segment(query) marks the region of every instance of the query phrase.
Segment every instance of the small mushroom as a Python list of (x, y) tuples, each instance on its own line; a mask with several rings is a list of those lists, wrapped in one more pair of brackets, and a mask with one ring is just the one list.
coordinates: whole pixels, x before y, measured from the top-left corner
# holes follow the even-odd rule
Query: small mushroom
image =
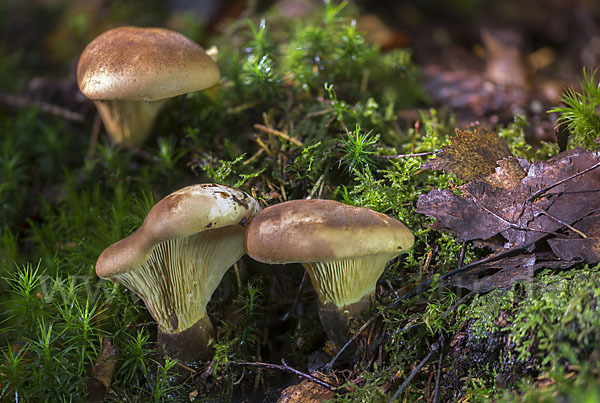
[(116, 142), (131, 146), (142, 144), (150, 132), (156, 117), (168, 98), (186, 93), (205, 89), (218, 83), (220, 75), (217, 65), (204, 51), (199, 45), (179, 33), (161, 28), (141, 28), (128, 26), (112, 29), (102, 34), (89, 43), (80, 57), (77, 68), (77, 77), (79, 88), (84, 95), (95, 102), (108, 133)]
[(349, 334), (349, 321), (372, 305), (377, 280), (384, 271), (387, 262), (412, 246), (414, 239), (409, 229), (397, 220), (380, 213), (364, 208), (351, 206), (331, 200), (297, 200), (282, 203), (268, 207), (255, 216), (247, 228), (244, 242), (248, 255), (258, 261), (271, 264), (300, 263), (304, 266), (318, 295), (320, 320), (327, 335), (339, 346), (343, 345)]
[(226, 271), (244, 254), (243, 236), (245, 225), (259, 209), (257, 201), (243, 192), (229, 187), (213, 184), (189, 186), (170, 194), (153, 206), (139, 229), (129, 236), (115, 243), (103, 251), (96, 262), (96, 272), (98, 276), (121, 284), (133, 291), (141, 298), (158, 325), (158, 342), (169, 355), (190, 363), (210, 356), (214, 330), (206, 311), (207, 304)]

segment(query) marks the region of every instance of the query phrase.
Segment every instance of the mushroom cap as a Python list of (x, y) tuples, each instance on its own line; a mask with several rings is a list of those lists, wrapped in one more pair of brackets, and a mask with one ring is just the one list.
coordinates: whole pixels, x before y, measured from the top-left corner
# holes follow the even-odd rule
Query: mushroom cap
[(172, 239), (186, 237), (203, 231), (235, 225), (245, 226), (252, 217), (260, 208), (257, 201), (242, 191), (226, 186), (214, 184), (200, 184), (186, 187), (170, 194), (153, 206), (139, 229), (129, 236), (115, 243), (103, 251), (96, 262), (96, 272), (99, 277), (106, 278), (138, 268), (145, 262), (155, 246), (164, 241)]
[(290, 201), (268, 207), (254, 217), (247, 229), (245, 237), (245, 245), (248, 255), (256, 260), (267, 263), (306, 263), (383, 254), (399, 254), (413, 245), (414, 238), (409, 229), (399, 221), (388, 216), (366, 208), (350, 206), (336, 201), (312, 199)]
[(79, 88), (86, 97), (95, 100), (118, 99), (136, 101), (153, 101), (176, 96), (185, 93), (201, 90), (217, 84), (220, 76), (218, 67), (200, 46), (183, 35), (173, 31), (161, 28), (142, 28), (127, 26), (112, 29), (102, 34), (89, 43), (80, 57), (77, 68), (77, 77)]

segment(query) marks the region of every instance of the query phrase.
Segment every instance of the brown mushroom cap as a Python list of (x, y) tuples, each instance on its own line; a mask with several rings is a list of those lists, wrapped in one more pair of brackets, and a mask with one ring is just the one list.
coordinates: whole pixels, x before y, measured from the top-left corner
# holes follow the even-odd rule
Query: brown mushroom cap
[(331, 200), (322, 200), (314, 199), (289, 201), (268, 207), (255, 216), (247, 231), (245, 238), (246, 251), (253, 259), (267, 263), (304, 263), (387, 254), (396, 255), (412, 246), (414, 238), (409, 229), (397, 220), (369, 209), (351, 206)]
[(81, 56), (77, 68), (77, 77), (80, 90), (87, 97), (94, 100), (107, 100), (154, 101), (204, 89), (217, 84), (219, 77), (218, 67), (199, 45), (179, 33), (161, 28), (141, 28), (128, 26), (112, 29), (100, 35), (87, 46)]
[(170, 194), (157, 203), (149, 212), (141, 227), (128, 237), (117, 242), (101, 253), (96, 264), (96, 274), (102, 278), (111, 277), (138, 267), (144, 263), (155, 245), (166, 240), (185, 237), (203, 231), (234, 225), (244, 226), (259, 209), (258, 202), (244, 192), (225, 186), (213, 184), (202, 184), (189, 186)]
[(141, 226), (136, 232), (105, 249), (96, 262), (96, 275), (122, 284), (137, 294), (143, 301), (158, 325), (158, 343), (170, 354), (188, 363), (209, 357), (214, 330), (206, 312), (206, 306), (226, 271), (244, 254), (243, 239), (245, 225), (259, 209), (258, 202), (243, 192), (226, 186), (206, 184), (186, 187), (165, 197), (152, 208)]
[(305, 268), (318, 295), (320, 321), (328, 335), (339, 347), (347, 340), (350, 320), (359, 315), (371, 305), (376, 284), (388, 261), (412, 246), (414, 239), (410, 231), (399, 221), (380, 213), (364, 208), (350, 206), (331, 200), (295, 200), (271, 206), (256, 215), (247, 228), (244, 240), (247, 254), (256, 260), (267, 263), (301, 263)]

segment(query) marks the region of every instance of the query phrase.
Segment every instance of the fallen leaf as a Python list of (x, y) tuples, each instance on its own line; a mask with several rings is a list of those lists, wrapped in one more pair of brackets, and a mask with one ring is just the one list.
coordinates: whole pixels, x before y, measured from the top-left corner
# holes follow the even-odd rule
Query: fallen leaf
[(468, 181), (475, 180), (494, 173), (497, 166), (497, 161), (501, 160), (508, 157), (512, 157), (510, 150), (505, 142), (499, 137), (497, 133), (479, 128), (475, 128), (470, 130), (456, 130), (456, 135), (450, 140), (450, 144), (444, 147), (441, 152), (436, 155), (436, 157), (427, 161), (423, 164), (423, 169), (441, 170), (454, 173), (459, 178)]
[(334, 398), (334, 393), (330, 390), (314, 382), (308, 380), (304, 380), (298, 384), (292, 385), (283, 390), (277, 403), (317, 403)]
[(549, 240), (548, 242), (554, 253), (561, 259), (567, 261), (573, 261), (580, 260), (592, 264), (600, 262), (600, 214), (596, 213), (587, 217), (572, 226), (576, 231), (572, 230), (568, 232), (567, 237), (559, 237)]
[(531, 254), (522, 254), (515, 256), (505, 258), (478, 266), (457, 277), (444, 282), (445, 286), (454, 286), (468, 289), (474, 292), (486, 292), (496, 288), (506, 288), (519, 281), (531, 281), (535, 272), (539, 269), (544, 268), (567, 268), (575, 264), (570, 261), (562, 261), (558, 259), (551, 253), (533, 253)]
[(109, 338), (103, 338), (103, 344), (102, 351), (97, 361), (92, 368), (92, 376), (87, 382), (88, 398), (88, 402), (99, 402), (104, 400), (106, 393), (110, 386), (115, 367), (115, 363), (117, 356), (117, 352)]
[[(494, 153), (486, 151), (479, 154), (468, 155), (475, 138), (460, 132), (451, 142), (438, 162), (425, 164), (427, 168), (441, 169), (474, 178), (456, 189), (434, 190), (418, 197), (417, 212), (433, 217), (438, 221), (432, 227), (454, 233), (459, 242), (474, 241), (476, 245), (490, 248), (496, 254), (507, 254), (503, 258), (477, 266), (456, 278), (447, 280), (446, 284), (467, 288), (477, 292), (483, 292), (498, 287), (506, 287), (519, 280), (531, 280), (535, 271), (541, 268), (566, 268), (580, 262), (594, 264), (600, 261), (600, 168), (600, 152), (581, 149), (566, 151), (547, 161), (528, 162), (509, 155), (498, 159), (492, 169), (490, 161), (505, 152)], [(485, 143), (496, 144), (488, 132)], [(485, 171), (494, 171), (481, 176)]]
[(592, 166), (600, 160), (597, 153), (589, 150), (575, 149), (560, 154), (547, 161), (539, 161), (529, 165), (526, 176), (516, 185), (508, 188), (492, 185), (502, 183), (510, 183), (501, 178), (494, 181), (494, 177), (505, 176), (502, 169), (482, 180), (470, 182), (456, 189), (463, 194), (459, 195), (448, 189), (432, 191), (419, 197), (417, 205), (417, 212), (436, 218), (439, 222), (435, 227), (456, 233), (459, 242), (481, 239), (485, 240), (500, 234), (508, 241), (506, 248), (529, 245), (549, 235), (559, 235), (555, 232), (573, 223), (596, 211), (600, 211), (600, 169), (596, 169), (551, 188), (541, 197), (529, 202), (530, 197), (540, 190), (544, 189)]

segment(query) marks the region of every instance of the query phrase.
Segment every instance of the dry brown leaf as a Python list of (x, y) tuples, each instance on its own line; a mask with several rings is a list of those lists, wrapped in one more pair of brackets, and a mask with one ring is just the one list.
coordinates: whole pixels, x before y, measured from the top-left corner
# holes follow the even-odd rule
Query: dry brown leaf
[[(547, 161), (540, 161), (530, 164), (512, 157), (506, 157), (499, 161), (494, 173), (484, 176), (460, 186), (456, 191), (435, 189), (425, 195), (420, 196), (417, 205), (417, 212), (433, 217), (437, 220), (436, 229), (452, 231), (460, 242), (474, 241), (479, 245), (490, 246), (495, 253), (512, 250), (519, 254), (481, 265), (446, 283), (480, 292), (509, 285), (518, 280), (530, 280), (536, 269), (543, 268), (565, 268), (580, 262), (594, 264), (600, 261), (600, 157), (598, 151), (575, 149), (560, 154)], [(474, 166), (481, 167), (481, 156), (475, 156)], [(466, 167), (470, 160), (465, 157), (460, 160), (460, 166)]]
[(104, 400), (106, 392), (110, 386), (115, 366), (115, 362), (117, 358), (117, 352), (109, 338), (104, 338), (103, 343), (102, 352), (97, 361), (92, 368), (92, 377), (87, 381), (88, 397), (88, 402), (99, 402)]
[(468, 181), (480, 179), (488, 175), (494, 174), (498, 161), (508, 157), (512, 157), (510, 150), (505, 142), (494, 132), (479, 128), (467, 130), (456, 130), (456, 134), (435, 158), (427, 161), (422, 165), (424, 169), (441, 170), (454, 173), (459, 178)]
[(568, 261), (573, 261), (580, 260), (592, 264), (600, 262), (600, 213), (595, 213), (584, 218), (571, 226), (575, 229), (568, 231), (567, 237), (559, 237), (549, 240), (548, 242), (554, 253), (561, 259)]
[(308, 380), (304, 380), (298, 384), (292, 385), (283, 390), (277, 403), (317, 403), (334, 398), (334, 393), (330, 390), (314, 382)]
[(569, 261), (562, 261), (558, 259), (552, 254), (547, 252), (541, 253), (526, 253), (511, 257), (507, 257), (494, 262), (483, 264), (467, 272), (456, 278), (444, 283), (445, 287), (449, 285), (468, 289), (475, 292), (486, 292), (496, 288), (504, 288), (509, 287), (514, 283), (518, 281), (531, 281), (536, 270), (543, 268), (565, 268), (570, 267), (573, 263)]
[(534, 193), (582, 171), (597, 163), (600, 159), (595, 151), (576, 149), (562, 153), (547, 161), (539, 161), (529, 165), (526, 176), (515, 186), (508, 188), (494, 186), (493, 183), (506, 183), (501, 179), (495, 182), (492, 178), (502, 175), (501, 170), (486, 178), (487, 182), (481, 180), (470, 182), (458, 188), (461, 196), (448, 189), (441, 191), (436, 189), (425, 195), (420, 196), (417, 205), (417, 212), (436, 218), (439, 222), (436, 227), (454, 232), (460, 242), (479, 239), (484, 240), (500, 234), (508, 241), (507, 247), (520, 247), (531, 244), (549, 235), (556, 235), (557, 231), (580, 220), (595, 211), (600, 211), (600, 169), (596, 169), (552, 188), (544, 196), (530, 202), (528, 200)]

